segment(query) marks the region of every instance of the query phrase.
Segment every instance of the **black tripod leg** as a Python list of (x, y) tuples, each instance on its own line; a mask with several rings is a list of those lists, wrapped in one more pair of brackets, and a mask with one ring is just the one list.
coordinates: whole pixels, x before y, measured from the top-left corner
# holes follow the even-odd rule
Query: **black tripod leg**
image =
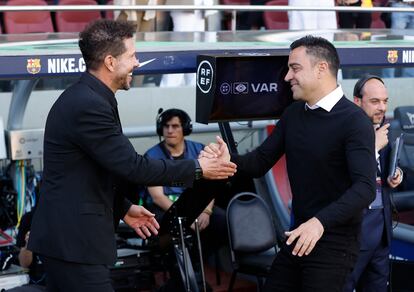
[(195, 274), (193, 267), (188, 250), (186, 246), (184, 238), (183, 225), (183, 218), (179, 216), (178, 221), (180, 233), (180, 244), (175, 244), (174, 249), (179, 267), (183, 281), (185, 289), (185, 291), (190, 292), (199, 292), (198, 286)]
[(202, 279), (203, 291), (206, 292), (207, 292), (206, 282), (204, 269), (204, 265), (202, 252), (202, 248), (200, 236), (200, 232), (198, 224), (198, 219), (195, 219), (195, 225), (197, 240), (200, 263), (200, 266)]

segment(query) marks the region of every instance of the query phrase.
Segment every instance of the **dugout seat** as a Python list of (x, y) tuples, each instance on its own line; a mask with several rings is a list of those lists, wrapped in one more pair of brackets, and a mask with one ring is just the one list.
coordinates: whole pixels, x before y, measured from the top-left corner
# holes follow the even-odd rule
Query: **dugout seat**
[[(4, 32), (8, 34), (35, 33), (50, 32), (54, 32), (51, 15), (49, 11), (26, 11), (14, 12), (8, 11), (4, 13)], [(6, 5), (20, 6), (33, 5), (47, 5), (46, 1), (42, 0), (11, 0), (6, 3)]]
[[(102, 18), (100, 11), (94, 10), (96, 11), (60, 11), (56, 12), (55, 16), (56, 26), (58, 32), (80, 32), (85, 28), (88, 23), (94, 20)], [(94, 0), (61, 0), (58, 5), (97, 5), (97, 2)]]

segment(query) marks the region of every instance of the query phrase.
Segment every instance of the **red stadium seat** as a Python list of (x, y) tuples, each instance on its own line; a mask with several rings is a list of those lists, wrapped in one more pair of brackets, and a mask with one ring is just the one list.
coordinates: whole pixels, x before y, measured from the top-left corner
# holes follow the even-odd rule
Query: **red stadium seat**
[(382, 19), (381, 18), (381, 13), (379, 12), (374, 12), (373, 11), (372, 16), (371, 28), (375, 28), (379, 29), (386, 28), (384, 23)]
[[(94, 20), (102, 18), (101, 17), (100, 11), (96, 10), (97, 11), (60, 11), (56, 12), (55, 16), (56, 26), (58, 32), (79, 32), (83, 30), (88, 23)], [(97, 5), (97, 2), (94, 0), (61, 0), (58, 5)]]
[[(264, 19), (264, 22), (267, 29), (289, 29), (289, 21), (287, 12), (283, 11), (264, 11), (263, 15)], [(288, 5), (288, 0), (273, 0), (268, 2), (267, 1), (266, 5), (280, 6), (281, 5)]]
[[(380, 29), (386, 28), (385, 24), (381, 18), (381, 12), (374, 12), (373, 11), (372, 16), (371, 28), (375, 28)], [(373, 0), (373, 6), (375, 7), (379, 7), (384, 6), (385, 2), (386, 1), (380, 0)], [(387, 0), (386, 2), (388, 2)]]
[[(21, 12), (4, 12), (4, 29), (5, 33), (13, 34), (26, 33), (51, 32), (54, 32), (51, 16), (49, 11), (23, 11)], [(42, 0), (11, 0), (6, 3), (6, 5), (47, 5), (46, 1)]]
[[(112, 10), (106, 10), (105, 13), (105, 18), (108, 19), (114, 19), (114, 11)], [(109, 0), (106, 4), (108, 6), (114, 5), (113, 4), (113, 0)]]

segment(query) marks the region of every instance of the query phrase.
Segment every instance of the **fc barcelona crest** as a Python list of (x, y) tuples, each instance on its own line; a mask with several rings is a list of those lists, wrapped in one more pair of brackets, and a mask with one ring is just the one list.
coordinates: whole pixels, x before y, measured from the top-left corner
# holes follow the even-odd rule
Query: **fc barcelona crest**
[(398, 50), (388, 50), (388, 53), (387, 58), (388, 62), (393, 64), (397, 62), (398, 60)]
[(36, 74), (40, 72), (41, 68), (41, 66), (40, 59), (28, 59), (27, 62), (27, 72), (31, 74)]

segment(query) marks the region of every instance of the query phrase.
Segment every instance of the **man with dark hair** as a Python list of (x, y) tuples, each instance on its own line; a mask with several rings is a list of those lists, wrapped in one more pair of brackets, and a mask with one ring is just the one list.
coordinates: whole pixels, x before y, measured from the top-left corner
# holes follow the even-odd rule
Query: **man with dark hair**
[[(197, 158), (204, 145), (200, 143), (184, 138), (192, 133), (192, 126), (191, 119), (187, 113), (181, 109), (171, 108), (160, 113), (156, 122), (156, 130), (158, 135), (162, 137), (162, 141), (149, 149), (144, 156), (154, 159), (166, 159), (173, 160), (192, 159)], [(227, 243), (227, 232), (225, 215), (225, 211), (221, 208), (214, 206), (214, 198), (199, 215), (197, 218), (201, 238), (203, 255), (208, 256), (219, 248)], [(147, 199), (148, 209), (156, 214), (156, 219), (160, 221), (165, 213), (180, 196), (185, 191), (185, 187), (169, 186), (149, 186), (147, 189)], [(179, 275), (179, 271), (175, 265), (168, 266), (171, 281), (167, 282), (167, 287), (173, 291), (180, 291), (184, 289), (181, 283), (181, 278)], [(195, 263), (201, 264), (195, 248), (190, 248), (190, 253)], [(165, 263), (175, 262), (175, 257), (172, 261), (170, 256), (167, 255)], [(190, 227), (195, 231), (195, 221)], [(170, 253), (173, 257), (175, 253)]]
[(403, 174), (401, 169), (397, 168), (395, 176), (389, 175), (389, 168), (391, 148), (388, 139), (388, 131), (389, 123), (385, 123), (385, 114), (387, 109), (388, 99), (388, 95), (387, 90), (383, 81), (380, 77), (373, 75), (365, 75), (355, 84), (354, 93), (354, 103), (361, 107), (369, 117), (375, 130), (375, 154), (377, 159), (376, 184), (376, 195), (375, 199), (364, 211), (361, 232), (361, 246), (356, 264), (346, 283), (344, 291), (351, 292), (355, 289), (358, 291), (387, 291), (387, 284), (389, 276), (389, 256), (392, 237), (392, 223), (390, 194), (392, 189), (396, 187), (402, 182)]
[[(186, 139), (184, 138), (192, 133), (192, 128), (191, 120), (187, 113), (179, 109), (172, 108), (162, 112), (158, 116), (156, 122), (156, 131), (162, 141), (146, 151), (145, 156), (154, 159), (167, 159), (171, 160), (192, 159), (197, 158), (204, 145), (200, 143)], [(151, 186), (147, 188), (148, 194), (148, 203), (151, 211), (156, 214), (156, 219), (160, 220), (164, 214), (178, 198), (185, 189), (184, 187), (170, 186)], [(207, 224), (206, 220), (202, 220), (201, 229), (205, 228)], [(212, 202), (206, 210), (207, 214), (212, 211)], [(206, 218), (201, 219), (210, 219)]]
[[(160, 114), (157, 120), (156, 127), (158, 136), (163, 137), (162, 141), (148, 150), (144, 155), (153, 159), (167, 159), (176, 160), (197, 158), (204, 145), (200, 143), (184, 138), (192, 133), (192, 128), (191, 120), (188, 114), (182, 110), (173, 108), (165, 111)], [(148, 192), (151, 197), (153, 205), (151, 210), (158, 216), (157, 220), (160, 220), (162, 216), (171, 206), (175, 202), (185, 189), (182, 187), (160, 186), (152, 186), (148, 188)], [(214, 239), (211, 233), (210, 241), (222, 242), (222, 239), (227, 237), (224, 209), (214, 208), (214, 199), (209, 204), (199, 216), (198, 219), (200, 231), (202, 231), (208, 227), (212, 221), (217, 229), (215, 233), (219, 233), (219, 238)]]
[(130, 23), (108, 20), (98, 20), (88, 25), (80, 34), (79, 44), (87, 69), (78, 82), (65, 90), (51, 108), (46, 122), (44, 140), (44, 168), (40, 200), (33, 220), (28, 249), (43, 256), (47, 277), (47, 291), (97, 291), (101, 292), (113, 291), (110, 280), (108, 265), (114, 264), (116, 258), (115, 229), (120, 219), (133, 228), (140, 237), (145, 238), (156, 233), (159, 226), (152, 213), (140, 206), (131, 204), (125, 197), (131, 191), (135, 191), (138, 185), (181, 185), (190, 186), (202, 177), (212, 179), (226, 178), (235, 172), (234, 164), (220, 160), (197, 159), (177, 161), (161, 160), (151, 160), (136, 153), (128, 138), (123, 135), (115, 97), (116, 90), (122, 89), (129, 90), (133, 72), (139, 65), (136, 55), (135, 42), (133, 38), (134, 28)]
[[(335, 47), (328, 41), (320, 37), (306, 36), (292, 43), (288, 62), (289, 70), (284, 79), (290, 83), (294, 99), (298, 100), (286, 109), (273, 132), (257, 149), (244, 155), (231, 155), (231, 160), (237, 164), (239, 171), (254, 177), (262, 177), (285, 153), (289, 179), (292, 191), (292, 206), (293, 220), (291, 230), (285, 233), (288, 238), (276, 257), (265, 285), (264, 291), (308, 291), (329, 292), (342, 291), (346, 277), (354, 265), (359, 248), (358, 239), (363, 209), (372, 201), (375, 195), (375, 176), (374, 133), (372, 125), (364, 112), (344, 96), (341, 86), (337, 84), (337, 71), (339, 67), (339, 60)], [(224, 142), (219, 137), (218, 144), (211, 144), (202, 152), (202, 156), (229, 159), (228, 150)]]

